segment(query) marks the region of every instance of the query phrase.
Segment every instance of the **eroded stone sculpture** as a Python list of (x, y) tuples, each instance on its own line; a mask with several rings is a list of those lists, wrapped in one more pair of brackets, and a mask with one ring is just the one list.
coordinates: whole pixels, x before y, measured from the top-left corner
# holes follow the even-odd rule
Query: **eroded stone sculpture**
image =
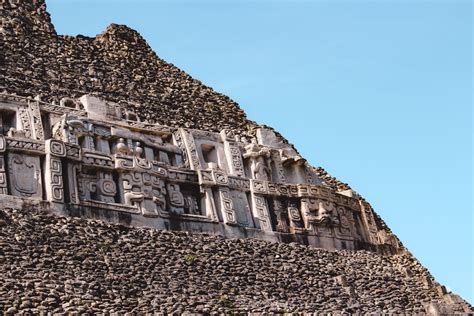
[(1, 126), (0, 143), (0, 194), (19, 198), (18, 203), (28, 199), (49, 203), (49, 207), (58, 212), (120, 218), (127, 215), (128, 224), (145, 225), (158, 228), (203, 231), (238, 237), (252, 236), (259, 238), (296, 241), (327, 248), (367, 249), (396, 252), (400, 245), (392, 233), (380, 224), (369, 204), (347, 190), (338, 191), (325, 183), (314, 170), (292, 147), (281, 140), (272, 130), (261, 128), (249, 136), (237, 137), (230, 129), (215, 133), (207, 131), (169, 127), (139, 121), (137, 115), (119, 104), (86, 95), (77, 100), (64, 97), (58, 106), (16, 96), (2, 95), (0, 101)]

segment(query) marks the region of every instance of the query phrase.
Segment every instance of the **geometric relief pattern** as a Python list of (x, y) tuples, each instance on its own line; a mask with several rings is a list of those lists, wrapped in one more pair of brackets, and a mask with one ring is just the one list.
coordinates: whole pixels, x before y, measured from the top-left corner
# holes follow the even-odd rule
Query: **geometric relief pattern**
[(224, 223), (229, 224), (235, 224), (237, 223), (236, 216), (233, 204), (232, 198), (230, 194), (230, 190), (229, 189), (225, 187), (221, 187), (219, 190), (220, 196), (222, 215), (223, 215)]
[(0, 155), (0, 194), (4, 194), (7, 195), (8, 193), (8, 187), (6, 174), (5, 169), (5, 163), (4, 156), (2, 155)]
[(256, 218), (257, 219), (260, 226), (260, 229), (266, 231), (271, 231), (272, 229), (267, 202), (265, 197), (252, 193), (253, 207), (253, 212), (254, 218)]
[(60, 203), (64, 202), (64, 191), (62, 171), (62, 163), (60, 159), (55, 157), (48, 157), (48, 163), (47, 167), (45, 171), (46, 191), (48, 198), (55, 202), (60, 202)]

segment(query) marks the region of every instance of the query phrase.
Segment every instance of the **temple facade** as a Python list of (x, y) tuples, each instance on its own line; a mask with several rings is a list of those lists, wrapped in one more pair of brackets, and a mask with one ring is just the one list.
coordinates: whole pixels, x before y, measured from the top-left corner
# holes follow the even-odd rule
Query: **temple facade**
[(122, 104), (111, 102), (89, 95), (76, 99), (63, 98), (59, 104), (50, 104), (34, 99), (2, 94), (0, 98), (0, 189), (3, 207), (39, 208), (63, 215), (96, 218), (134, 226), (146, 226), (159, 229), (209, 233), (235, 238), (248, 237), (287, 242), (296, 242), (329, 249), (365, 249), (383, 253), (395, 253), (404, 249), (396, 238), (380, 221), (368, 203), (352, 190), (337, 191), (325, 183), (308, 163), (294, 149), (268, 128), (260, 127), (250, 136), (235, 135), (231, 129), (218, 132), (169, 127), (140, 121), (139, 116)]

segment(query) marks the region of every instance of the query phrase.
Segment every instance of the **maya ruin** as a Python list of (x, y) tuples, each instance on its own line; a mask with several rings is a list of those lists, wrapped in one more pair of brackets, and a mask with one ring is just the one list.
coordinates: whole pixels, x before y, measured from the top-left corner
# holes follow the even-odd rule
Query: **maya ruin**
[(162, 312), (166, 313), (257, 312), (406, 313), (449, 314), (474, 312), (468, 303), (436, 282), (399, 241), (363, 197), (322, 169), (311, 166), (285, 138), (273, 129), (250, 121), (236, 103), (157, 57), (139, 34), (125, 26), (113, 25), (94, 38), (57, 35), (42, 0), (1, 0), (0, 151), (0, 311), (6, 314), (50, 312)]

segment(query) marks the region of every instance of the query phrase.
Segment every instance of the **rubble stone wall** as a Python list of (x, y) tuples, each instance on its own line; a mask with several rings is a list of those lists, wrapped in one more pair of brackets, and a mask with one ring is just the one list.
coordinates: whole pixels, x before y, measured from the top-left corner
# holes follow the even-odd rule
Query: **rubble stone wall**
[[(137, 32), (125, 26), (113, 24), (94, 38), (57, 35), (43, 0), (0, 0), (0, 207), (0, 311), (8, 314), (49, 312), (207, 312), (258, 311), (278, 312), (417, 313), (448, 314), (474, 311), (457, 295), (446, 292), (406, 250), (368, 203), (346, 184), (332, 177), (323, 168), (312, 168), (280, 134), (250, 120), (235, 102), (159, 58)], [(317, 243), (325, 238), (351, 240), (353, 249), (365, 249), (366, 245), (398, 250), (377, 252), (317, 249), (294, 243), (279, 243), (250, 239), (224, 239), (220, 236), (156, 230), (111, 224), (114, 219), (130, 224), (133, 217), (170, 226), (185, 223), (184, 230), (195, 231), (207, 226), (244, 227), (248, 232), (260, 230), (267, 236), (313, 236), (314, 245), (331, 248)], [(94, 103), (93, 95), (108, 101), (105, 107), (88, 107), (77, 99), (85, 94)], [(52, 216), (52, 212), (74, 216), (95, 217), (99, 213), (110, 222)], [(332, 248), (348, 248), (341, 243)]]
[(245, 114), (236, 102), (204, 85), (173, 65), (159, 58), (142, 37), (135, 31), (125, 26), (112, 24), (101, 34), (93, 38), (81, 36), (74, 37), (57, 35), (51, 22), (43, 0), (0, 1), (2, 51), (0, 63), (0, 91), (4, 90), (18, 95), (34, 97), (39, 94), (44, 101), (59, 103), (60, 99), (64, 97), (78, 98), (84, 94), (92, 94), (99, 95), (108, 100), (125, 103), (139, 114), (142, 120), (170, 126), (192, 128), (214, 131), (230, 129), (244, 132), (257, 124), (247, 120)]
[(103, 312), (107, 313), (172, 312), (301, 312), (393, 313), (458, 312), (474, 312), (467, 303), (435, 282), (429, 273), (409, 253), (396, 255), (380, 255), (364, 251), (331, 251), (294, 244), (275, 243), (250, 239), (225, 239), (216, 236), (135, 228), (76, 218), (61, 218), (46, 213), (5, 209), (0, 212), (0, 312), (8, 314), (50, 312)]

